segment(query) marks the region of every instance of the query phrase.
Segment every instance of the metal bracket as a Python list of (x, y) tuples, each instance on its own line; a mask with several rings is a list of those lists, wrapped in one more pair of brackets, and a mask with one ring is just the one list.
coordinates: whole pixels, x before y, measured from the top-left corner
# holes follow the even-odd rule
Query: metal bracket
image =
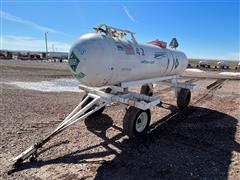
[(114, 31), (123, 33), (127, 33), (131, 35), (132, 40), (134, 43), (138, 43), (137, 42), (134, 36), (135, 34), (135, 33), (128, 30), (121, 29), (110, 26), (106, 24), (100, 24), (100, 25), (93, 29), (97, 30), (95, 31), (98, 32), (104, 25), (106, 28), (106, 30), (107, 32), (104, 31), (105, 35), (108, 37), (113, 37), (112, 34)]
[(178, 82), (178, 78), (174, 79), (172, 79), (171, 82), (172, 86), (171, 84), (171, 87), (176, 88), (184, 88), (188, 89), (193, 90), (195, 89), (196, 85), (191, 83)]
[(126, 82), (122, 82), (121, 85), (122, 88), (132, 87), (133, 86), (147, 84), (152, 83), (152, 84), (161, 82), (162, 81), (170, 80), (174, 80), (178, 78), (180, 76), (176, 75), (171, 75), (173, 76), (168, 76), (156, 78), (141, 80), (132, 81)]

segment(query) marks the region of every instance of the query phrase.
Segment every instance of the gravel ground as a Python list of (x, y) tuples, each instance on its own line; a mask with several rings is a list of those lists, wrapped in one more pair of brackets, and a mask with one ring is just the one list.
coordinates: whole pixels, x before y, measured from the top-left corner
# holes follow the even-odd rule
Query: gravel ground
[[(200, 89), (193, 92), (190, 108), (184, 111), (178, 111), (176, 107), (176, 101), (173, 90), (169, 89), (164, 83), (159, 85), (155, 89), (154, 95), (160, 97), (163, 102), (163, 107), (155, 107), (151, 109), (152, 117), (151, 127), (146, 137), (138, 140), (129, 139), (122, 132), (122, 122), (126, 109), (125, 105), (117, 104), (107, 107), (102, 115), (96, 118), (91, 118), (75, 124), (55, 137), (42, 148), (37, 161), (24, 163), (13, 169), (11, 174), (7, 173), (11, 167), (10, 159), (16, 156), (38, 140), (44, 137), (57, 126), (79, 102), (84, 93), (64, 92), (44, 92), (20, 89), (12, 85), (1, 84), (0, 123), (0, 179), (7, 179), (128, 179), (240, 179), (240, 82), (238, 78), (219, 77), (216, 72), (206, 72), (204, 77), (189, 72), (184, 74), (184, 80), (193, 80)], [(27, 62), (0, 61), (1, 65), (0, 74), (1, 82), (22, 81), (35, 81), (50, 80), (65, 77), (71, 77), (67, 64)], [(199, 79), (193, 79), (196, 75)], [(140, 88), (134, 88), (137, 92)]]

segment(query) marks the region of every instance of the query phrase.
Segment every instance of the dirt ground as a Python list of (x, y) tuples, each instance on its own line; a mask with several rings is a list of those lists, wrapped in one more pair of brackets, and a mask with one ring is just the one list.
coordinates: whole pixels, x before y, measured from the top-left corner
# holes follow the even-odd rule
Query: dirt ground
[(183, 73), (183, 80), (195, 82), (199, 89), (192, 92), (191, 106), (186, 110), (180, 112), (176, 107), (175, 91), (164, 84), (158, 84), (153, 95), (160, 97), (163, 102), (163, 107), (155, 107), (151, 109), (152, 117), (150, 129), (147, 135), (141, 139), (135, 140), (130, 139), (122, 133), (122, 122), (126, 109), (125, 105), (117, 104), (107, 107), (101, 116), (84, 120), (75, 124), (58, 135), (45, 145), (41, 150), (37, 161), (31, 162), (26, 161), (12, 170), (10, 159), (16, 156), (37, 141), (43, 138), (55, 128), (81, 100), (83, 93), (65, 92), (44, 92), (22, 89), (15, 86), (2, 83), (13, 81), (39, 81), (67, 77), (71, 77), (67, 64), (53, 63), (1, 61), (0, 74), (1, 79), (0, 90), (1, 94), (0, 99), (0, 179), (125, 179), (240, 179), (240, 78), (221, 77), (216, 72), (196, 73)]

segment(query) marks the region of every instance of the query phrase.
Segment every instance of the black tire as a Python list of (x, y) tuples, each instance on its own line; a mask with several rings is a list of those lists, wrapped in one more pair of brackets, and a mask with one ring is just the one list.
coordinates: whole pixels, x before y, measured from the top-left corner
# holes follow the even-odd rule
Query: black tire
[[(142, 110), (132, 106), (130, 106), (127, 110), (127, 111), (124, 117), (123, 124), (123, 130), (126, 135), (130, 137), (128, 138), (137, 138), (141, 137), (146, 134), (149, 127), (150, 122), (151, 118), (151, 114), (149, 109), (147, 110)], [(144, 127), (141, 131), (137, 130), (136, 124), (138, 123), (136, 121), (142, 120), (140, 119), (139, 118), (139, 117), (141, 113), (144, 113), (144, 115), (147, 115), (147, 121)]]
[(142, 85), (140, 92), (140, 94), (143, 94), (149, 96), (153, 96), (153, 92), (149, 85)]
[(191, 91), (189, 89), (181, 88), (177, 93), (177, 105), (179, 108), (180, 109), (186, 109), (188, 106), (190, 102), (191, 96)]

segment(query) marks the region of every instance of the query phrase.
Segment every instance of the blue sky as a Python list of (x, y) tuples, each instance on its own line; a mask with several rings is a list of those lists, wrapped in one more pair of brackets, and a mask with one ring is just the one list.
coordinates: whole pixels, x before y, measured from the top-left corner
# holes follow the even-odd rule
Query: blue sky
[(147, 42), (156, 39), (162, 39), (169, 43), (172, 37), (177, 37), (179, 44), (179, 49), (185, 52), (189, 58), (195, 58), (222, 59), (239, 60), (239, 41), (240, 43), (239, 20), (240, 14), (239, 10), (240, 6), (239, 0), (219, 1), (120, 1), (92, 1), (92, 2), (73, 0), (65, 1), (39, 0), (35, 1), (25, 0), (1, 0), (1, 49), (22, 50), (36, 50), (45, 51), (44, 36), (44, 32), (48, 31), (49, 50), (62, 51), (67, 51), (73, 42), (81, 35), (93, 31), (93, 27), (102, 23), (106, 23), (113, 26), (130, 30), (136, 32), (136, 39), (140, 42)]

